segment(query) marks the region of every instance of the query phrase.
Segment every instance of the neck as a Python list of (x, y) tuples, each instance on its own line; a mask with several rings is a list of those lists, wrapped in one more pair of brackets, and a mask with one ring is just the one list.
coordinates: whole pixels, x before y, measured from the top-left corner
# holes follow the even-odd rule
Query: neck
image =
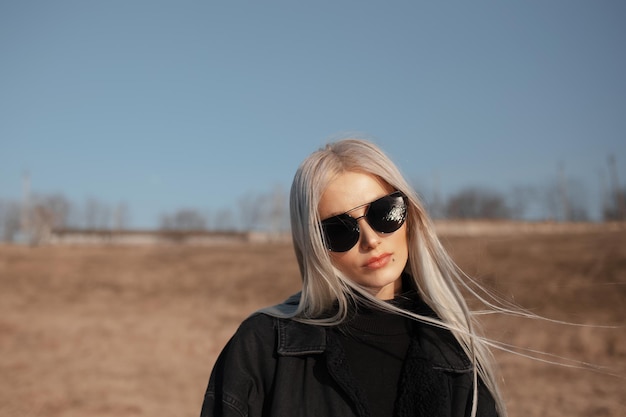
[(402, 281), (402, 277), (400, 275), (394, 282), (387, 285), (377, 290), (372, 290), (372, 295), (381, 300), (386, 300), (384, 301), (390, 300), (401, 293), (403, 289)]

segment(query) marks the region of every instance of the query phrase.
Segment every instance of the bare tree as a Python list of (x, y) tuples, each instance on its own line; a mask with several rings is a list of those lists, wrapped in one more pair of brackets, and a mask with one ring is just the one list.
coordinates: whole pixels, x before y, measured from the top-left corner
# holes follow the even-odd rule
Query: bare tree
[(502, 219), (511, 217), (511, 210), (507, 205), (504, 197), (497, 192), (479, 188), (466, 188), (451, 196), (448, 200), (446, 206), (446, 214), (448, 218), (473, 219), (479, 218), (486, 219)]
[(29, 237), (30, 243), (36, 245), (42, 243), (45, 239), (49, 237), (55, 226), (55, 219), (56, 221), (55, 213), (49, 208), (41, 204), (38, 204), (33, 207), (30, 219), (31, 219), (30, 228), (30, 235)]
[(611, 182), (609, 194), (604, 208), (603, 209), (603, 213), (605, 220), (626, 220), (626, 189), (622, 188), (619, 181), (615, 156), (611, 154), (608, 159), (608, 166)]
[(239, 213), (239, 221), (240, 225), (243, 230), (251, 230), (258, 229), (263, 220), (265, 208), (265, 199), (262, 195), (255, 193), (247, 193), (239, 199), (238, 203)]
[(114, 211), (113, 216), (113, 228), (116, 230), (123, 230), (129, 227), (130, 221), (130, 214), (127, 204), (122, 202), (117, 205)]
[(419, 180), (413, 179), (409, 182), (414, 190), (416, 190), (428, 212), (430, 217), (434, 219), (440, 219), (445, 217), (445, 206), (443, 203), (440, 192), (439, 178), (437, 175), (433, 182), (432, 188), (429, 188), (423, 185)]
[(517, 186), (513, 186), (508, 194), (507, 204), (510, 209), (512, 218), (519, 219), (523, 219), (529, 216), (537, 216), (539, 210), (541, 198), (540, 189), (534, 186), (529, 186), (519, 185)]
[(215, 217), (215, 229), (222, 231), (230, 231), (235, 230), (235, 224), (233, 212), (229, 209), (221, 209), (216, 212)]
[(563, 220), (563, 213), (561, 205), (561, 201), (559, 190), (559, 185), (555, 182), (551, 182), (540, 188), (540, 197), (543, 214), (544, 219), (557, 221), (559, 220)]
[(61, 194), (54, 194), (46, 195), (40, 194), (31, 196), (29, 192), (21, 206), (17, 206), (20, 213), (20, 228), (27, 242), (34, 244), (38, 244), (43, 240), (51, 233), (53, 229), (66, 227), (71, 209), (71, 204), (69, 200)]
[(605, 221), (622, 221), (626, 220), (626, 211), (621, 209), (620, 201), (626, 201), (626, 188), (619, 190), (613, 190), (612, 194), (612, 198), (604, 205), (602, 214)]
[[(435, 175), (433, 183), (432, 198), (428, 205), (432, 217), (436, 219), (445, 217), (445, 209), (444, 204), (441, 197), (441, 187), (440, 182), (439, 175)], [(420, 189), (416, 187), (417, 191)]]
[(280, 233), (289, 229), (289, 219), (288, 196), (284, 189), (281, 185), (276, 185), (270, 191), (262, 193), (248, 193), (240, 199), (238, 204), (239, 210), (240, 225), (243, 230), (260, 230), (269, 231), (273, 233)]
[(206, 230), (206, 219), (204, 215), (195, 209), (181, 209), (171, 214), (166, 214), (161, 217), (161, 229), (166, 230), (189, 231)]
[(57, 194), (43, 195), (36, 195), (34, 198), (34, 207), (40, 212), (48, 212), (44, 217), (48, 217), (49, 228), (63, 228), (68, 227), (73, 204), (62, 194), (56, 193)]
[[(585, 186), (579, 181), (569, 178), (560, 178), (558, 182), (550, 183), (544, 186), (540, 197), (545, 214), (545, 218), (557, 221), (585, 221), (589, 219)], [(562, 193), (564, 189), (567, 190), (567, 194)]]
[(287, 195), (282, 186), (278, 185), (273, 188), (273, 189), (268, 196), (268, 209), (267, 213), (268, 221), (268, 225), (271, 232), (278, 233), (288, 230), (288, 218), (289, 220)]
[(89, 229), (108, 229), (111, 227), (112, 211), (108, 205), (93, 197), (90, 197), (86, 199), (83, 210), (84, 220), (84, 228)]
[(5, 200), (0, 200), (0, 236), (3, 241), (9, 242), (13, 242), (21, 227), (21, 219), (20, 206), (17, 202)]

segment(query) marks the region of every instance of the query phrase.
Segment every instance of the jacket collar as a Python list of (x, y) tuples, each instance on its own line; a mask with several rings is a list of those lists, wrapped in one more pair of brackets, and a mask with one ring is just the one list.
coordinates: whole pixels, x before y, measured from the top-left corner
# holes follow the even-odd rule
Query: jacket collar
[(281, 356), (299, 356), (313, 354), (322, 354), (326, 349), (326, 328), (322, 326), (317, 326), (303, 323), (288, 319), (275, 319), (277, 323), (276, 326), (277, 330), (278, 342), (277, 353)]
[[(256, 314), (264, 314), (274, 317), (277, 334), (277, 355), (282, 356), (300, 356), (324, 353), (327, 349), (327, 338), (333, 327), (322, 326), (304, 323), (291, 319), (282, 317), (293, 315), (297, 309), (301, 293), (297, 293), (281, 304), (261, 310)], [(472, 370), (472, 364), (450, 331), (427, 324), (415, 321), (415, 330), (412, 337), (414, 343), (419, 346), (418, 353), (421, 358), (428, 361), (436, 368), (451, 372), (466, 372)]]

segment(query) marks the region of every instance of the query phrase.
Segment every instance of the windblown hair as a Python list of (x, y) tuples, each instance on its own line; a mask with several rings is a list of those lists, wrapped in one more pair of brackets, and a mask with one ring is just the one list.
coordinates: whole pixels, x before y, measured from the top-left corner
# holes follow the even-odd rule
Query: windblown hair
[[(305, 159), (296, 172), (290, 194), (290, 209), (293, 244), (303, 281), (298, 307), (291, 312), (282, 314), (299, 321), (330, 326), (339, 324), (346, 318), (351, 301), (356, 296), (382, 309), (450, 330), (474, 365), (474, 397), (472, 415), (476, 413), (478, 375), (494, 396), (500, 417), (507, 415), (498, 386), (495, 369), (487, 341), (478, 331), (475, 318), (458, 288), (463, 287), (476, 294), (464, 281), (465, 276), (451, 259), (435, 234), (434, 227), (418, 195), (403, 177), (392, 161), (375, 144), (359, 139), (345, 139), (327, 145)], [(378, 299), (343, 275), (333, 266), (319, 226), (318, 204), (329, 183), (344, 172), (358, 172), (374, 175), (408, 197), (407, 225), (408, 259), (405, 271), (411, 278), (422, 299), (434, 310), (440, 319), (420, 315), (400, 309)]]

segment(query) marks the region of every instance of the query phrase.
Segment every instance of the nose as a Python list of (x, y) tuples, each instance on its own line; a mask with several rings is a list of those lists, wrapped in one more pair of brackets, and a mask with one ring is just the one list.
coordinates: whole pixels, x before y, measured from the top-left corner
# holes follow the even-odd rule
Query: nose
[(360, 246), (364, 249), (372, 249), (378, 246), (380, 239), (379, 234), (375, 230), (371, 228), (364, 215), (357, 218), (356, 219), (359, 225), (360, 233), (359, 242)]

